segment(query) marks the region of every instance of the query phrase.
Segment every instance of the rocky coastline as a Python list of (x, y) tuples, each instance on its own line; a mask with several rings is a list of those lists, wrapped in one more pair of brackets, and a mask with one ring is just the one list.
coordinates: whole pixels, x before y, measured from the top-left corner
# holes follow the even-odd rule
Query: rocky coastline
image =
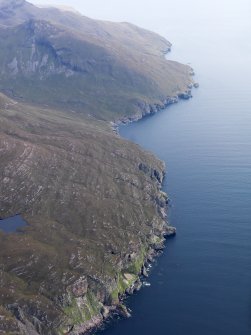
[[(15, 316), (20, 330), (20, 334), (26, 335), (30, 334), (34, 335), (43, 334), (53, 335), (57, 334), (64, 335), (83, 335), (90, 334), (105, 323), (108, 319), (118, 314), (124, 317), (130, 317), (130, 312), (123, 303), (126, 296), (130, 295), (139, 290), (142, 286), (142, 278), (147, 275), (148, 266), (161, 252), (165, 247), (165, 241), (167, 237), (172, 236), (176, 234), (176, 229), (168, 225), (166, 218), (167, 217), (168, 197), (166, 193), (162, 191), (162, 186), (165, 175), (165, 163), (154, 158), (151, 163), (147, 160), (143, 161), (137, 160), (137, 167), (146, 185), (147, 197), (148, 202), (155, 210), (155, 214), (147, 229), (148, 235), (141, 241), (139, 245), (132, 245), (123, 253), (118, 254), (118, 268), (116, 268), (116, 273), (111, 276), (103, 278), (85, 275), (72, 282), (70, 285), (66, 285), (64, 290), (61, 295), (55, 296), (54, 300), (56, 305), (64, 312), (64, 318), (57, 319), (54, 324), (47, 320), (46, 314), (43, 323), (38, 321), (42, 312), (40, 309), (34, 310), (27, 305), (24, 307), (18, 304), (8, 304), (7, 308), (10, 313)], [(124, 119), (123, 123), (135, 121), (146, 116), (150, 113), (155, 113), (160, 110), (184, 97), (181, 96), (165, 99), (162, 105), (142, 106), (141, 113), (134, 118)], [(50, 333), (43, 329), (43, 325), (52, 330)], [(116, 251), (110, 250), (116, 256)], [(191, 91), (188, 90), (187, 94), (191, 95)], [(10, 327), (6, 324), (7, 329)]]
[(162, 186), (165, 175), (165, 168), (161, 171), (153, 170), (144, 164), (140, 164), (139, 169), (145, 173), (150, 174), (153, 179), (155, 179), (158, 185), (159, 191), (157, 198), (154, 200), (155, 202), (158, 214), (161, 218), (162, 226), (156, 228), (155, 232), (152, 237), (153, 238), (152, 242), (148, 245), (148, 249), (141, 261), (140, 260), (138, 275), (133, 275), (130, 273), (123, 273), (124, 281), (131, 284), (126, 286), (123, 290), (119, 292), (118, 299), (115, 299), (110, 305), (106, 304), (101, 304), (100, 312), (85, 323), (77, 325), (70, 326), (65, 334), (72, 335), (88, 335), (101, 328), (108, 320), (112, 320), (114, 316), (118, 315), (121, 317), (127, 318), (131, 317), (131, 311), (127, 309), (124, 303), (126, 298), (142, 288), (144, 279), (148, 276), (149, 265), (153, 262), (157, 256), (159, 256), (165, 247), (165, 242), (168, 237), (172, 237), (176, 235), (176, 228), (169, 225), (166, 219), (169, 200), (167, 194), (162, 191)]
[[(130, 123), (139, 121), (145, 117), (155, 114), (160, 111), (165, 109), (171, 105), (179, 102), (179, 100), (188, 100), (193, 97), (192, 94), (192, 89), (200, 87), (198, 82), (191, 81), (191, 83), (187, 85), (187, 89), (173, 96), (169, 96), (162, 100), (160, 103), (152, 104), (140, 101), (136, 104), (135, 109), (135, 113), (131, 116), (123, 117), (118, 120), (114, 122), (110, 122), (113, 131), (119, 135), (119, 130), (118, 130), (121, 125), (126, 125)], [(195, 74), (193, 70), (189, 72), (190, 76), (194, 76)]]
[[(0, 94), (2, 159), (3, 182), (1, 194), (1, 216), (6, 217), (20, 212), (28, 224), (22, 234), (5, 234), (0, 231), (1, 252), (0, 277), (0, 333), (27, 335), (82, 335), (90, 334), (115, 315), (130, 317), (130, 312), (124, 304), (124, 298), (142, 287), (142, 279), (148, 275), (148, 267), (165, 247), (165, 239), (176, 234), (176, 229), (167, 224), (168, 195), (161, 190), (166, 166), (152, 154), (119, 137), (118, 125), (137, 121), (183, 99), (191, 99), (193, 87), (198, 87), (191, 77), (194, 73), (191, 67), (174, 62), (170, 67), (163, 56), (170, 51), (171, 44), (158, 35), (124, 23), (118, 24), (97, 22), (81, 17), (70, 18), (65, 14), (48, 9), (42, 11), (25, 1), (12, 0), (10, 4), (4, 1), (1, 23), (4, 28), (1, 36), (3, 56), (1, 86), (3, 91), (21, 99), (15, 102)], [(110, 120), (117, 120), (110, 125), (118, 135), (113, 134), (109, 125)], [(90, 44), (90, 36), (95, 36), (94, 41)], [(132, 37), (128, 48), (128, 35)]]
[[(167, 194), (162, 191), (162, 187), (165, 174), (165, 167), (161, 172), (157, 171), (149, 171), (149, 168), (145, 164), (140, 164), (139, 169), (150, 175), (157, 180), (159, 191), (159, 196), (156, 200), (156, 204), (159, 214), (163, 220), (164, 224), (159, 232), (159, 240), (151, 244), (140, 265), (140, 270), (134, 279), (130, 278), (130, 274), (124, 274), (124, 276), (131, 280), (131, 284), (124, 291), (119, 294), (119, 300), (110, 306), (106, 305), (102, 306), (100, 313), (84, 324), (77, 326), (69, 330), (67, 334), (72, 335), (87, 335), (102, 327), (107, 320), (112, 318), (116, 315), (127, 318), (131, 316), (131, 311), (124, 305), (124, 301), (126, 298), (142, 288), (144, 278), (148, 277), (148, 272), (149, 266), (162, 251), (165, 247), (165, 242), (167, 238), (172, 237), (176, 235), (176, 228), (169, 225), (166, 219), (169, 199)], [(165, 99), (159, 104), (154, 104), (138, 103), (137, 107), (137, 112), (131, 117), (125, 117), (115, 122), (111, 122), (112, 129), (119, 135), (119, 126), (123, 124), (125, 125), (130, 123), (135, 122), (164, 109), (173, 104), (178, 103), (180, 99), (188, 100), (188, 99), (192, 98), (192, 88), (198, 88), (199, 84), (195, 82), (191, 82), (187, 87), (187, 90), (176, 95)], [(191, 70), (190, 75), (194, 75), (193, 69)]]
[[(23, 306), (17, 303), (8, 303), (7, 308), (10, 313), (15, 316), (21, 334), (26, 335), (30, 334), (34, 335), (43, 334), (54, 335), (58, 334), (63, 335), (83, 335), (90, 334), (98, 328), (102, 327), (107, 320), (118, 314), (124, 317), (130, 317), (130, 312), (124, 304), (125, 297), (132, 294), (142, 287), (142, 278), (148, 275), (148, 266), (161, 252), (165, 247), (165, 241), (167, 237), (172, 236), (176, 234), (176, 229), (168, 225), (166, 218), (167, 217), (168, 197), (166, 193), (162, 191), (162, 185), (165, 174), (165, 167), (164, 163), (154, 158), (151, 163), (147, 160), (137, 160), (137, 164), (136, 168), (144, 180), (148, 203), (156, 210), (153, 219), (148, 222), (147, 236), (137, 244), (132, 245), (122, 252), (115, 249), (110, 251), (116, 258), (116, 272), (111, 275), (103, 277), (83, 275), (70, 282), (70, 285), (66, 284), (60, 295), (55, 296), (53, 301), (63, 312), (63, 318), (61, 317), (54, 322), (50, 322), (46, 314), (42, 314), (42, 309), (33, 309), (27, 305)], [(154, 113), (182, 99), (187, 99), (187, 96), (191, 97), (191, 87), (188, 87), (186, 91), (176, 96), (165, 99), (162, 104), (154, 105), (140, 104), (138, 107), (138, 113), (132, 118), (125, 118), (116, 124), (127, 123), (135, 121)], [(129, 183), (136, 183), (133, 179)], [(10, 328), (6, 322), (6, 329)], [(127, 179), (122, 179), (123, 184)], [(46, 329), (42, 328), (45, 324)], [(5, 316), (7, 321), (8, 315)], [(47, 329), (51, 330), (49, 333)]]
[[(157, 201), (158, 211), (160, 215), (165, 222), (160, 233), (161, 238), (157, 243), (150, 245), (150, 247), (142, 262), (140, 271), (137, 276), (131, 284), (120, 296), (117, 304), (110, 306), (103, 306), (101, 314), (84, 324), (77, 327), (68, 333), (70, 335), (86, 335), (90, 334), (95, 330), (101, 328), (108, 319), (112, 319), (114, 315), (119, 315), (126, 318), (131, 317), (131, 311), (124, 305), (124, 301), (126, 298), (142, 288), (144, 278), (148, 277), (148, 272), (149, 266), (161, 253), (165, 247), (165, 242), (167, 238), (172, 237), (176, 235), (176, 227), (170, 226), (166, 219), (169, 199), (167, 194), (162, 191), (162, 187), (165, 174), (165, 169), (163, 169), (158, 179), (160, 196)], [(164, 109), (173, 104), (178, 103), (180, 99), (187, 100), (192, 98), (192, 88), (199, 88), (199, 83), (191, 81), (186, 90), (177, 94), (177, 95), (164, 99), (160, 104), (156, 104), (138, 103), (136, 113), (130, 117), (124, 117), (115, 122), (111, 122), (112, 130), (119, 136), (119, 126), (138, 121), (146, 117), (154, 114)], [(139, 168), (145, 172), (149, 172), (147, 167), (142, 164)], [(191, 68), (190, 76), (194, 76), (194, 72)]]

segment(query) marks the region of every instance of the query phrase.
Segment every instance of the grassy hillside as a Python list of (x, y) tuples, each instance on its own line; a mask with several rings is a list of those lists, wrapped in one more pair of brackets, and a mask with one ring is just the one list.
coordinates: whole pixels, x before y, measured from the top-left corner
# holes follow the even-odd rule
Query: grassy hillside
[(70, 12), (64, 12), (54, 9), (40, 9), (24, 1), (24, 4), (14, 8), (9, 12), (0, 21), (3, 27), (0, 31), (0, 90), (5, 93), (14, 97), (35, 103), (44, 104), (58, 108), (70, 109), (80, 113), (93, 115), (99, 119), (108, 120), (117, 120), (126, 114), (130, 116), (138, 112), (138, 105), (143, 103), (162, 104), (167, 97), (176, 95), (186, 90), (190, 80), (188, 74), (190, 68), (175, 62), (166, 60), (163, 52), (170, 49), (170, 43), (158, 35), (136, 27), (127, 23), (116, 23), (96, 21)]
[[(84, 121), (76, 117), (72, 118), (62, 112), (35, 108), (18, 104), (1, 95), (0, 123), (0, 138), (1, 156), (0, 167), (1, 175), (0, 194), (1, 216), (6, 217), (20, 212), (30, 225), (20, 234), (8, 234), (0, 233), (1, 247), (0, 253), (1, 275), (0, 302), (17, 317), (14, 301), (18, 303), (23, 314), (21, 321), (26, 324), (36, 318), (41, 334), (56, 334), (57, 322), (64, 325), (69, 316), (67, 310), (71, 306), (73, 297), (63, 297), (81, 275), (88, 279), (88, 285), (92, 287), (97, 296), (102, 296), (101, 303), (109, 305), (119, 294), (114, 292), (120, 273), (134, 264), (129, 255), (134, 255), (136, 260), (157, 241), (161, 241), (163, 228), (165, 224), (158, 204), (163, 195), (160, 191), (160, 183), (164, 166), (150, 154), (143, 152), (138, 146), (121, 139), (109, 129), (106, 124), (96, 121)], [(140, 268), (132, 268), (131, 273), (136, 275)], [(147, 165), (147, 169), (142, 172), (141, 164)], [(86, 319), (82, 314), (81, 321)], [(97, 304), (98, 312), (101, 307)]]
[(168, 99), (186, 91), (191, 80), (188, 66), (166, 60), (163, 53), (171, 47), (170, 43), (158, 35), (126, 23), (117, 24), (92, 20), (75, 13), (53, 9), (40, 9), (22, 0), (0, 1), (0, 138), (0, 217), (4, 218), (19, 213), (29, 224), (17, 233), (7, 234), (0, 230), (0, 333), (33, 335), (80, 334), (100, 323), (115, 307), (126, 313), (118, 298), (126, 292), (131, 292), (140, 286), (138, 278), (143, 269), (145, 260), (155, 255), (155, 250), (163, 247), (164, 236), (168, 230), (165, 213), (168, 196), (160, 190), (165, 168), (163, 163), (134, 144), (122, 139), (114, 133), (108, 121), (116, 121), (142, 115), (166, 104)]

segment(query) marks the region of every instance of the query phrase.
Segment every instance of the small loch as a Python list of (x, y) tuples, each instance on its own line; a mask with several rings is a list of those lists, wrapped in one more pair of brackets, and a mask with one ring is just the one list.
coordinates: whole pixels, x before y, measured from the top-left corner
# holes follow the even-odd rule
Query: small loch
[(0, 231), (2, 231), (6, 233), (14, 233), (19, 231), (19, 229), (25, 227), (27, 224), (27, 222), (23, 219), (21, 215), (16, 215), (5, 219), (1, 219), (0, 222)]

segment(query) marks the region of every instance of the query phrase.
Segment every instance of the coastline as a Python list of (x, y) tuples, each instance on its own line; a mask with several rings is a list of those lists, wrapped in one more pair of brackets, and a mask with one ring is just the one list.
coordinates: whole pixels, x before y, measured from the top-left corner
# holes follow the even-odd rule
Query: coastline
[[(176, 235), (176, 228), (170, 225), (166, 220), (169, 200), (167, 194), (162, 189), (163, 181), (165, 177), (165, 170), (161, 170), (157, 179), (159, 191), (156, 201), (156, 206), (158, 213), (162, 220), (162, 227), (157, 227), (158, 232), (153, 233), (153, 241), (148, 245), (148, 249), (143, 256), (142, 261), (138, 264), (139, 268), (138, 273), (132, 278), (130, 273), (123, 273), (124, 277), (127, 278), (131, 285), (126, 285), (123, 291), (119, 293), (117, 302), (110, 305), (102, 305), (99, 315), (96, 315), (91, 319), (83, 324), (76, 326), (72, 329), (69, 329), (67, 333), (63, 334), (74, 335), (84, 335), (93, 334), (94, 331), (100, 330), (107, 320), (112, 320), (115, 315), (119, 315), (122, 317), (127, 318), (131, 317), (131, 311), (127, 309), (124, 303), (126, 298), (142, 288), (143, 284), (143, 279), (148, 277), (148, 270), (149, 266), (161, 253), (164, 250), (167, 237), (172, 237)], [(154, 176), (157, 171), (147, 171), (148, 167), (142, 164), (143, 165), (139, 168), (146, 173), (150, 173)]]
[[(143, 118), (156, 113), (177, 102), (181, 99), (188, 99), (192, 97), (191, 91), (194, 85), (192, 78), (193, 71), (189, 66), (185, 66), (184, 73), (184, 80), (175, 90), (173, 96), (165, 96), (162, 92), (161, 97), (154, 98), (146, 97), (131, 103), (131, 110), (132, 116), (122, 118), (115, 123), (110, 123), (110, 128), (106, 139), (108, 144), (111, 137), (120, 147), (127, 146), (126, 154), (118, 151), (113, 163), (124, 161), (133, 155), (133, 159), (130, 163), (133, 173), (133, 177), (129, 177), (119, 165), (119, 175), (112, 175), (111, 180), (119, 178), (122, 185), (129, 185), (128, 189), (135, 200), (133, 204), (136, 208), (133, 212), (129, 210), (123, 214), (123, 224), (130, 224), (130, 232), (127, 236), (125, 234), (117, 235), (121, 240), (126, 237), (126, 243), (116, 249), (116, 239), (109, 239), (109, 246), (105, 248), (102, 259), (93, 255), (94, 249), (89, 243), (89, 264), (84, 260), (78, 248), (71, 256), (68, 252), (65, 256), (68, 267), (77, 271), (77, 276), (65, 280), (64, 275), (58, 280), (65, 285), (56, 294), (52, 296), (50, 302), (58, 309), (58, 319), (49, 314), (55, 310), (51, 308), (46, 309), (46, 321), (39, 319), (41, 307), (34, 310), (32, 305), (21, 306), (17, 303), (8, 304), (8, 312), (15, 317), (17, 326), (21, 333), (37, 335), (41, 333), (45, 334), (76, 335), (91, 333), (103, 325), (106, 320), (117, 314), (126, 317), (130, 317), (130, 312), (124, 304), (125, 297), (139, 290), (142, 286), (142, 278), (146, 277), (148, 266), (160, 253), (165, 247), (165, 239), (176, 234), (176, 229), (167, 223), (168, 196), (162, 189), (163, 182), (165, 175), (165, 164), (155, 156), (136, 146), (132, 149), (133, 144), (119, 136), (119, 125), (137, 121)], [(117, 213), (120, 208), (116, 207), (116, 213), (113, 230), (126, 227), (119, 227), (120, 218)], [(84, 263), (93, 268), (92, 264), (97, 263), (97, 258), (100, 262), (96, 270), (96, 264), (93, 271), (85, 271)], [(110, 224), (108, 219), (103, 228), (105, 234)], [(54, 277), (54, 269), (49, 265), (48, 269)], [(103, 264), (107, 266), (106, 272), (103, 274)], [(112, 129), (118, 134), (119, 139), (112, 133)], [(100, 235), (99, 243), (103, 243), (102, 234)], [(111, 156), (117, 147), (111, 149)], [(39, 324), (34, 321), (34, 317), (39, 320)], [(98, 142), (97, 150), (99, 150), (100, 142)], [(47, 330), (43, 331), (43, 326), (47, 327)], [(99, 200), (104, 201), (104, 195)], [(109, 127), (108, 120), (105, 128)], [(96, 220), (92, 218), (92, 225)], [(76, 269), (82, 266), (81, 271)], [(129, 207), (131, 201), (127, 201)], [(43, 286), (41, 292), (45, 292)], [(84, 244), (80, 244), (82, 249)]]
[[(126, 298), (142, 288), (144, 278), (148, 277), (148, 270), (149, 266), (161, 253), (165, 248), (167, 239), (176, 235), (176, 228), (170, 225), (167, 220), (168, 201), (169, 203), (168, 195), (162, 190), (163, 186), (163, 181), (165, 177), (165, 165), (162, 161), (163, 169), (156, 179), (158, 184), (159, 194), (156, 204), (158, 215), (163, 219), (163, 225), (159, 233), (159, 239), (153, 243), (148, 245), (149, 248), (141, 261), (140, 268), (136, 276), (130, 284), (124, 291), (119, 293), (119, 300), (110, 306), (102, 305), (99, 315), (94, 316), (92, 319), (81, 325), (75, 326), (74, 329), (68, 331), (66, 334), (71, 335), (86, 335), (91, 334), (95, 331), (101, 329), (108, 320), (112, 320), (115, 315), (127, 318), (131, 317), (131, 311), (123, 304)], [(152, 115), (164, 109), (173, 104), (178, 103), (180, 99), (187, 100), (192, 98), (192, 88), (198, 88), (199, 84), (193, 81), (187, 86), (187, 90), (171, 97), (167, 97), (161, 104), (140, 104), (137, 112), (132, 117), (124, 117), (116, 122), (111, 122), (110, 124), (114, 132), (119, 136), (119, 127), (133, 122), (139, 121), (145, 117)], [(138, 168), (146, 173), (150, 173), (155, 176), (156, 171), (149, 171), (149, 168), (143, 164)], [(192, 77), (194, 73), (193, 69), (191, 69), (190, 76)], [(125, 276), (130, 274), (123, 273)]]
[[(192, 80), (191, 79), (191, 83), (187, 86), (187, 90), (180, 92), (173, 96), (169, 96), (167, 97), (159, 103), (155, 103), (151, 104), (143, 102), (139, 102), (137, 105), (136, 112), (131, 116), (127, 117), (123, 117), (118, 120), (114, 122), (110, 122), (112, 129), (116, 134), (120, 135), (118, 130), (121, 125), (126, 125), (130, 123), (139, 121), (145, 117), (153, 115), (160, 111), (165, 109), (171, 105), (179, 102), (179, 100), (188, 100), (193, 97), (192, 94), (192, 88), (199, 88), (199, 83)], [(191, 72), (189, 74), (191, 77), (195, 75), (194, 71), (191, 68)]]
[[(175, 235), (176, 231), (174, 227), (169, 226), (166, 220), (166, 214), (168, 202), (167, 194), (162, 191), (162, 184), (165, 174), (165, 164), (153, 154), (113, 133), (110, 123), (109, 140), (111, 135), (123, 149), (123, 144), (127, 149), (126, 156), (123, 151), (118, 153), (124, 160), (133, 155), (134, 159), (131, 163), (135, 178), (128, 178), (126, 174), (122, 174), (121, 182), (129, 185), (129, 189), (136, 192), (136, 199), (137, 201), (135, 214), (148, 213), (136, 219), (137, 223), (141, 222), (141, 226), (137, 226), (137, 236), (131, 231), (130, 244), (126, 244), (123, 249), (110, 248), (107, 254), (112, 262), (105, 263), (111, 267), (111, 271), (104, 277), (82, 271), (77, 278), (66, 283), (63, 289), (51, 301), (59, 308), (62, 315), (50, 323), (46, 320), (50, 332), (38, 329), (36, 325), (31, 322), (34, 312), (29, 306), (24, 308), (18, 303), (8, 304), (8, 311), (5, 318), (12, 314), (15, 319), (14, 324), (21, 333), (38, 335), (39, 333), (65, 335), (83, 335), (94, 331), (102, 326), (107, 319), (118, 313), (124, 317), (129, 317), (130, 313), (123, 304), (125, 297), (140, 289), (142, 285), (142, 276), (147, 275), (147, 266), (165, 248), (165, 238), (171, 235)], [(178, 102), (179, 98), (185, 98), (181, 95), (172, 97), (168, 97), (161, 104), (143, 105), (138, 105), (138, 113), (133, 117), (123, 119), (117, 125), (131, 122), (141, 119), (162, 109), (171, 104)], [(129, 222), (134, 226), (134, 219)], [(10, 327), (6, 322), (5, 327)], [(192, 80), (188, 77), (187, 82)], [(139, 193), (141, 198), (137, 197)], [(49, 311), (53, 311), (52, 307)]]

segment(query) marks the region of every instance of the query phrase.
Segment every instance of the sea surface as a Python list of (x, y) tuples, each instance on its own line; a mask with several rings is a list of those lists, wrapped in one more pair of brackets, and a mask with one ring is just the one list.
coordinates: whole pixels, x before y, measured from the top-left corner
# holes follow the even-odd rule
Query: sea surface
[(200, 89), (193, 89), (193, 98), (188, 101), (181, 101), (154, 115), (132, 124), (120, 128), (120, 135), (139, 144), (166, 162), (167, 170), (164, 188), (171, 198), (169, 213), (170, 224), (177, 227), (177, 238), (168, 240), (166, 249), (153, 266), (148, 280), (152, 284), (127, 300), (127, 304), (133, 311), (130, 319), (112, 323), (107, 329), (98, 334), (105, 335), (251, 335), (251, 329), (251, 2), (246, 0), (232, 1), (184, 1), (170, 2), (170, 10), (165, 11), (160, 8), (152, 16), (152, 20), (147, 20), (147, 14), (143, 10), (141, 19), (134, 13), (133, 22), (162, 34), (173, 43), (173, 50), (167, 57), (191, 64), (196, 73), (195, 80), (200, 82)]

